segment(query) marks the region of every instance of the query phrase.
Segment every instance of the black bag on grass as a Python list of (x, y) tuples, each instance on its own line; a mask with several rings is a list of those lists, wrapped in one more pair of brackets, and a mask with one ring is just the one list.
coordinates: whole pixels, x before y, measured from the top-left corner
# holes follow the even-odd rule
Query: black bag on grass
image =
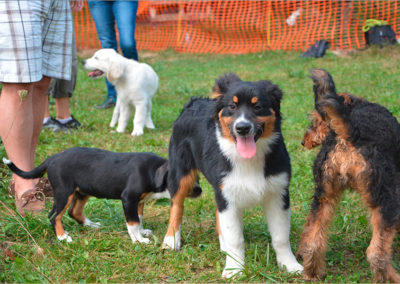
[(309, 57), (316, 58), (324, 56), (326, 49), (330, 48), (329, 47), (329, 42), (325, 40), (320, 40), (316, 42), (315, 42), (307, 51), (302, 54), (301, 53), (301, 57)]

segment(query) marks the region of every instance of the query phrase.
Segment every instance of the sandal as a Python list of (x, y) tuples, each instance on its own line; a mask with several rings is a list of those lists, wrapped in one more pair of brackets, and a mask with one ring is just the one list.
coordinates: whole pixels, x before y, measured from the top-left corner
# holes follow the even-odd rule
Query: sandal
[(53, 190), (52, 186), (51, 186), (50, 182), (47, 178), (43, 177), (41, 177), (35, 187), (35, 189), (39, 190), (39, 191), (43, 192), (46, 197), (54, 197)]
[[(35, 190), (36, 189), (39, 191), (43, 192), (46, 197), (52, 197), (54, 196), (52, 187), (48, 179), (44, 177), (40, 177), (38, 182), (35, 186)], [(8, 187), (9, 193), (11, 197), (14, 197), (15, 195), (15, 182), (12, 180), (11, 180)]]
[(44, 193), (36, 189), (31, 189), (22, 194), (22, 195), (20, 199), (15, 199), (16, 206), (17, 210), (22, 217), (25, 217), (25, 212), (30, 212), (34, 214), (44, 210), (45, 208), (45, 197)]

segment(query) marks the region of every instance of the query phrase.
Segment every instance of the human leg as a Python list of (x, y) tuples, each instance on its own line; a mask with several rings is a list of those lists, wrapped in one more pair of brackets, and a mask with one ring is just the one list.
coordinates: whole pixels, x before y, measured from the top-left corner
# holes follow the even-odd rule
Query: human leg
[(116, 22), (119, 33), (120, 47), (124, 56), (130, 59), (138, 60), (138, 54), (136, 46), (135, 34), (136, 18), (137, 11), (138, 7), (138, 1), (115, 1), (112, 7)]
[[(115, 26), (115, 20), (114, 15), (112, 10), (112, 6), (114, 1), (88, 1), (88, 5), (93, 19), (94, 20), (97, 32), (102, 48), (112, 48), (118, 51), (118, 46), (116, 37)], [(111, 107), (115, 105), (116, 97), (116, 90), (109, 81), (105, 78), (107, 89), (107, 97), (105, 101), (95, 108), (101, 108), (105, 109)]]
[[(3, 86), (0, 98), (0, 121), (2, 122), (0, 125), (0, 134), (6, 151), (9, 158), (21, 169), (25, 171), (30, 171), (33, 167), (33, 162), (31, 152), (31, 143), (33, 135), (33, 108), (32, 97), (33, 83), (23, 84), (25, 83), (3, 83)], [(35, 183), (33, 180), (28, 180), (21, 178), (17, 175), (13, 175), (13, 179), (15, 183), (15, 191), (18, 199), (25, 191), (34, 187)], [(19, 94), (26, 92), (26, 98), (21, 98)]]

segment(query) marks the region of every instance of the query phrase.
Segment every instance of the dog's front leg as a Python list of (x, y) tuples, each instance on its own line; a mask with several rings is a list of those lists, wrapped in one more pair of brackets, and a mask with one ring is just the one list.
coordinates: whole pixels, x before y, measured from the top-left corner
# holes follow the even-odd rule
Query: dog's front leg
[(134, 125), (133, 132), (130, 134), (133, 136), (140, 136), (142, 135), (144, 131), (143, 130), (147, 117), (147, 104), (143, 102), (142, 102), (138, 104), (137, 103), (134, 118)]
[(152, 103), (150, 98), (149, 100), (147, 110), (146, 121), (145, 126), (150, 129), (154, 129), (155, 127), (151, 117)]
[(140, 196), (137, 196), (134, 192), (128, 188), (122, 192), (121, 198), (126, 219), (126, 223), (128, 232), (131, 239), (133, 243), (139, 242), (148, 244), (150, 241), (149, 239), (142, 236), (141, 227), (141, 221), (138, 214), (139, 210), (138, 205), (140, 200)]
[(116, 131), (120, 133), (123, 133), (125, 130), (128, 124), (131, 113), (131, 106), (127, 105), (127, 102), (125, 102), (121, 101), (120, 104), (119, 109), (119, 113), (118, 126)]
[(110, 123), (110, 127), (114, 128), (118, 120), (120, 112), (120, 101), (121, 100), (117, 99), (116, 105), (114, 109), (112, 119)]
[(243, 231), (243, 222), (242, 211), (232, 206), (218, 213), (219, 226), (222, 234), (223, 249), (227, 255), (226, 258), (226, 264), (222, 274), (222, 277), (227, 279), (240, 274), (244, 267), (244, 259), (245, 255), (244, 248), (245, 250)]
[(140, 230), (141, 234), (147, 237), (151, 236), (152, 235), (152, 231), (149, 229), (144, 229), (143, 226), (143, 218), (144, 206), (144, 202), (140, 203), (139, 202), (138, 209), (138, 213), (140, 224)]
[(263, 205), (264, 213), (265, 217), (270, 233), (272, 240), (272, 245), (276, 253), (277, 260), (278, 266), (282, 269), (286, 268), (287, 272), (296, 272), (300, 273), (303, 271), (303, 267), (297, 261), (291, 250), (289, 238), (290, 232), (290, 209), (284, 209), (283, 199), (281, 194), (275, 194), (266, 199)]

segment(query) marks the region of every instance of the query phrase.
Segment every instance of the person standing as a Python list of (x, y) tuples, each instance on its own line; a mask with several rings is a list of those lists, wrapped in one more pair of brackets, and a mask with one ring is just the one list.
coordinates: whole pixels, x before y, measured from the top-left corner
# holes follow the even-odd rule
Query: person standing
[(73, 94), (75, 89), (77, 76), (78, 66), (78, 61), (76, 47), (75, 33), (73, 33), (72, 50), (72, 61), (71, 78), (70, 80), (58, 79), (55, 78), (51, 79), (47, 94), (55, 99), (56, 115), (54, 119), (50, 114), (48, 101), (46, 101), (45, 113), (43, 121), (42, 128), (51, 130), (54, 132), (58, 132), (60, 131), (67, 132), (70, 130), (76, 129), (80, 127), (81, 123), (73, 117), (70, 111), (69, 104), (70, 99)]
[[(69, 80), (71, 76), (71, 68), (72, 20), (70, 2), (63, 0), (2, 0), (0, 4), (0, 63), (0, 81), (2, 85), (0, 100), (0, 135), (8, 157), (20, 168), (25, 171), (33, 170), (36, 149), (40, 135), (47, 97), (46, 93), (51, 77)], [(44, 194), (36, 186), (37, 180), (29, 180), (13, 175), (16, 207), (18, 212), (23, 216), (28, 212), (37, 212), (43, 210), (45, 205)]]
[[(130, 59), (138, 60), (138, 54), (136, 46), (135, 33), (136, 21), (136, 17), (138, 6), (138, 1), (118, 1), (88, 0), (89, 9), (95, 24), (98, 36), (101, 44), (101, 48), (112, 48), (118, 52), (118, 44), (116, 34), (115, 23), (117, 27), (119, 35), (119, 46), (122, 51), (123, 56)], [(95, 107), (97, 109), (106, 109), (115, 106), (117, 93), (114, 87), (106, 78), (107, 92), (107, 98), (103, 103)]]

